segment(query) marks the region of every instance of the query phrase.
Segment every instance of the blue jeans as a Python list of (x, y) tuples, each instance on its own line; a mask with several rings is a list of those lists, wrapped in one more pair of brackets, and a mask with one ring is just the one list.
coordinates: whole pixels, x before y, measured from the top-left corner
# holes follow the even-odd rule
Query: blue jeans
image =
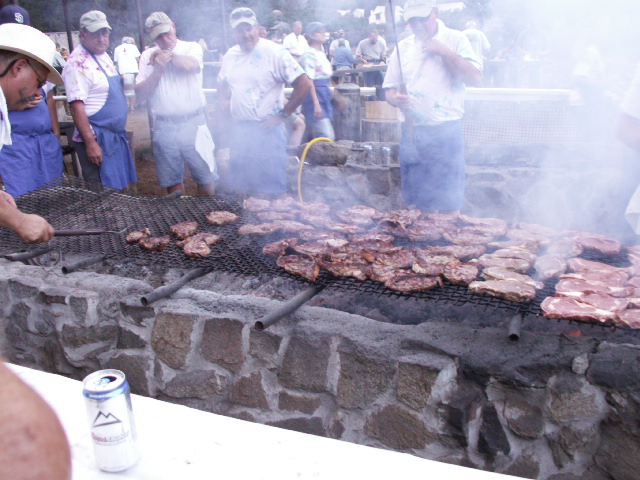
[(415, 205), (419, 208), (438, 210), (456, 210), (461, 208), (464, 202), (465, 175), (464, 142), (461, 119), (434, 126), (413, 126), (410, 139), (404, 126), (400, 148), (401, 181), (403, 198), (407, 205)]

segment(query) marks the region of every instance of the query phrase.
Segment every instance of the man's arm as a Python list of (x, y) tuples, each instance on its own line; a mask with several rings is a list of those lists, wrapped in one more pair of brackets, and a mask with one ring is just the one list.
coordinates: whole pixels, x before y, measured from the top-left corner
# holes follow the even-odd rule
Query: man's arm
[(447, 69), (456, 77), (467, 85), (475, 87), (481, 86), (482, 80), (482, 73), (477, 67), (467, 60), (463, 58), (441, 42), (434, 39), (430, 39), (424, 44), (423, 51), (427, 54), (437, 55), (441, 57)]
[(0, 226), (13, 230), (19, 235), (21, 239), (27, 243), (40, 243), (48, 241), (53, 237), (54, 229), (44, 218), (37, 215), (23, 213), (17, 207), (13, 198), (6, 192), (0, 190)]
[(85, 144), (88, 160), (95, 165), (100, 165), (102, 162), (102, 150), (97, 141), (91, 127), (85, 108), (84, 102), (81, 100), (75, 100), (69, 104), (74, 123), (79, 132), (82, 137)]
[(36, 478), (55, 480), (71, 480), (71, 456), (68, 441), (60, 421), (49, 405), (30, 387), (26, 384), (7, 367), (0, 358), (0, 431), (0, 479), (24, 480)]
[(53, 98), (53, 91), (49, 91), (47, 95), (47, 99), (46, 99), (52, 124), (52, 130), (55, 135), (60, 139), (60, 129), (58, 117), (55, 104), (55, 100)]
[[(306, 74), (301, 74), (292, 83), (293, 90), (288, 101), (283, 108), (283, 114), (287, 117), (292, 115), (310, 91), (313, 85), (313, 83)], [(285, 121), (280, 115), (271, 115), (262, 122), (262, 127), (268, 131)]]
[(640, 151), (640, 120), (625, 113), (621, 113), (618, 119), (616, 129), (616, 135), (618, 139), (630, 147)]
[(148, 99), (155, 91), (161, 79), (164, 72), (172, 57), (172, 52), (167, 50), (157, 50), (152, 53), (150, 57), (147, 65), (141, 66), (141, 69), (152, 66), (151, 73), (143, 81), (136, 83), (135, 88), (136, 95), (138, 102), (142, 102)]
[(172, 54), (171, 62), (176, 68), (187, 71), (189, 73), (196, 73), (200, 72), (201, 68), (200, 63), (197, 58), (187, 55), (182, 55)]

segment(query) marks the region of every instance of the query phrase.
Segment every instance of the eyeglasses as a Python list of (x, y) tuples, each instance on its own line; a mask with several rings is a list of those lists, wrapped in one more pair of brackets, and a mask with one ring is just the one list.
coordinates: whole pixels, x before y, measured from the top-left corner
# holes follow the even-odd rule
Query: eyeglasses
[(38, 89), (42, 88), (45, 84), (47, 80), (45, 76), (44, 80), (33, 66), (29, 60), (27, 60), (27, 62), (36, 75), (38, 79)]

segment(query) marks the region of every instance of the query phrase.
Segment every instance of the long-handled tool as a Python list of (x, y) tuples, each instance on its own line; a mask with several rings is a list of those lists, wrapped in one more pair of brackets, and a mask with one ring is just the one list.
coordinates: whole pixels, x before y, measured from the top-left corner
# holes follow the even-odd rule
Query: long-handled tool
[[(390, 13), (393, 31), (396, 44), (395, 52), (397, 57), (400, 80), (400, 84), (398, 92), (407, 96), (407, 88), (402, 69), (402, 64), (399, 49), (398, 35), (397, 34), (394, 8), (392, 0), (389, 0)], [(402, 109), (405, 119), (405, 128), (407, 139), (412, 142), (412, 129), (413, 123), (411, 113), (409, 108)]]

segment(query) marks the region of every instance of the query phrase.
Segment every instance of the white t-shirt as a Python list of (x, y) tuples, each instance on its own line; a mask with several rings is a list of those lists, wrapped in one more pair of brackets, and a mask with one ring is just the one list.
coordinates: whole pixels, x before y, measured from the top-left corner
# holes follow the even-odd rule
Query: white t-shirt
[(637, 68), (633, 79), (620, 106), (622, 112), (630, 116), (640, 120), (640, 63)]
[[(172, 52), (178, 55), (191, 56), (198, 60), (200, 67), (200, 71), (196, 73), (190, 73), (177, 68), (171, 63), (167, 66), (154, 92), (149, 99), (152, 111), (156, 114), (163, 115), (187, 115), (205, 106), (206, 102), (202, 86), (203, 51), (201, 46), (197, 43), (178, 40), (176, 45)], [(140, 57), (139, 68), (139, 73), (136, 79), (136, 84), (143, 82), (150, 76), (155, 67), (149, 63), (152, 53), (159, 50), (158, 46), (145, 50)]]
[[(69, 56), (62, 73), (68, 102), (83, 100), (87, 117), (97, 113), (104, 105), (107, 99), (109, 91), (109, 83), (106, 76), (86, 49), (82, 45), (78, 45)], [(108, 53), (104, 53), (96, 56), (108, 76), (119, 75)]]
[(137, 47), (132, 44), (121, 44), (114, 49), (114, 61), (117, 67), (119, 74), (124, 75), (122, 74), (138, 73), (138, 63), (136, 59), (141, 56)]
[(482, 63), (485, 52), (489, 52), (491, 47), (487, 37), (483, 32), (475, 28), (470, 28), (463, 31), (463, 33), (467, 36), (476, 55)]
[(285, 48), (293, 55), (299, 56), (303, 55), (308, 47), (308, 43), (306, 39), (303, 35), (297, 35), (293, 32), (284, 37), (282, 45)]
[(302, 68), (286, 49), (282, 46), (268, 40), (260, 38), (254, 49), (247, 54), (237, 45), (231, 48), (224, 56), (220, 72), (218, 76), (218, 83), (231, 89), (231, 114), (234, 119), (244, 121), (259, 121), (270, 115), (277, 114), (284, 105), (284, 83), (292, 84), (304, 72)]
[(12, 145), (11, 132), (11, 127), (8, 114), (8, 109), (5, 97), (2, 88), (0, 88), (0, 151), (3, 145)]
[[(462, 119), (464, 112), (465, 84), (460, 81), (453, 81), (440, 56), (433, 55), (425, 57), (421, 42), (412, 34), (398, 44), (402, 65), (402, 70), (408, 93), (411, 98), (411, 109), (414, 125), (437, 125), (447, 121)], [(438, 31), (434, 38), (443, 43), (457, 54), (474, 65), (479, 70), (483, 69), (467, 38), (462, 32), (447, 28), (442, 21), (438, 20)], [(398, 56), (395, 50), (390, 56), (388, 67), (383, 84), (383, 88), (399, 89), (401, 81), (398, 65)]]

